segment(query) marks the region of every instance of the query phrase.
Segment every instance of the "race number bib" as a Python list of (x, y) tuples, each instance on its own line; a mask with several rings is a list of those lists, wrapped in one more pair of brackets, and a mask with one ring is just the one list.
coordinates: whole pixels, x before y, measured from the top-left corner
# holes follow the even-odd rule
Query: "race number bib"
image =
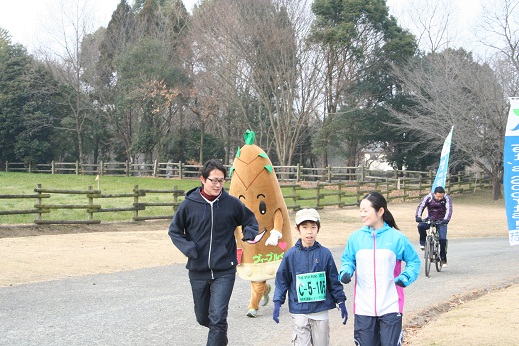
[(326, 277), (325, 272), (315, 272), (313, 273), (309, 273), (296, 275), (296, 286), (297, 290), (298, 302), (307, 302), (322, 301), (326, 299)]

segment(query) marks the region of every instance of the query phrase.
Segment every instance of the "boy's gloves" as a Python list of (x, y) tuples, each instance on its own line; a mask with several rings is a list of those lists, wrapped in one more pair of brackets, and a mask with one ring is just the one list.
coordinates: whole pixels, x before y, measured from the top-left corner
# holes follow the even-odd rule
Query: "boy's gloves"
[(344, 272), (341, 278), (341, 282), (344, 284), (349, 284), (347, 283), (351, 282), (351, 278), (349, 274), (345, 273)]
[(342, 302), (338, 304), (338, 308), (339, 308), (341, 312), (341, 316), (343, 323), (343, 325), (345, 325), (348, 319), (348, 315), (347, 310), (345, 304), (345, 302)]
[(416, 218), (416, 222), (421, 223), (419, 222), (423, 222), (422, 218), (418, 216)]
[(274, 302), (273, 319), (276, 323), (279, 323), (280, 305), (281, 306), (280, 302), (276, 301)]
[(282, 233), (274, 229), (270, 231), (270, 235), (268, 239), (266, 240), (265, 245), (268, 246), (268, 245), (277, 246), (278, 244), (279, 239), (283, 238), (282, 237)]
[(402, 273), (396, 278), (395, 279), (395, 285), (397, 285), (401, 287), (407, 287), (409, 284), (409, 277), (406, 273)]

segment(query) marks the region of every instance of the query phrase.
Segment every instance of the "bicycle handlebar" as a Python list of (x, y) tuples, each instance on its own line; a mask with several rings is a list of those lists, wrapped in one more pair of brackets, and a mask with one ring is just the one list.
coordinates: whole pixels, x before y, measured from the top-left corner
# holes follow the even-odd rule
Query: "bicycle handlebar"
[(427, 219), (423, 220), (423, 222), (428, 224), (429, 225), (438, 226), (436, 225), (441, 225), (443, 220), (434, 220)]
[(419, 223), (425, 223), (431, 226), (435, 226), (439, 225), (444, 224), (444, 220), (432, 220), (428, 218), (424, 218), (426, 219), (419, 219), (422, 221), (416, 221)]

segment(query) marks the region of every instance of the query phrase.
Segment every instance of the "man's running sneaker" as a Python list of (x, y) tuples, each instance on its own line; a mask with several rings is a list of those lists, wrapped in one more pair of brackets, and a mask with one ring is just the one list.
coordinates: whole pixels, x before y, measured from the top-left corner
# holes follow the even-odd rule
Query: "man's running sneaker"
[(443, 261), (441, 262), (442, 266), (443, 267), (447, 267), (447, 261)]
[(425, 246), (421, 245), (420, 244), (420, 249), (423, 250), (425, 249)]
[(246, 315), (247, 316), (253, 318), (257, 317), (257, 310), (255, 309), (249, 309)]
[(267, 292), (262, 296), (260, 303), (263, 306), (267, 305), (269, 301), (269, 294), (271, 291), (271, 286), (269, 283)]

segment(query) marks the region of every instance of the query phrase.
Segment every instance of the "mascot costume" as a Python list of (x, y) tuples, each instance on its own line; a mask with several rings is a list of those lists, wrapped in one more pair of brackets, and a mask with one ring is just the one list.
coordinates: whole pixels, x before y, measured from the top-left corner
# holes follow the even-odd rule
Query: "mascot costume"
[(256, 318), (260, 300), (263, 306), (268, 303), (268, 295), (271, 289), (266, 280), (275, 278), (277, 270), (285, 253), (292, 245), (292, 236), (289, 215), (278, 181), (270, 160), (267, 155), (261, 148), (254, 144), (255, 135), (253, 131), (248, 130), (244, 135), (245, 145), (239, 148), (230, 171), (231, 179), (229, 193), (238, 198), (250, 209), (254, 212), (259, 226), (259, 234), (253, 241), (241, 241), (240, 228), (236, 229), (235, 233), (237, 241), (238, 259), (237, 273), (240, 278), (251, 281), (251, 297), (247, 316)]

